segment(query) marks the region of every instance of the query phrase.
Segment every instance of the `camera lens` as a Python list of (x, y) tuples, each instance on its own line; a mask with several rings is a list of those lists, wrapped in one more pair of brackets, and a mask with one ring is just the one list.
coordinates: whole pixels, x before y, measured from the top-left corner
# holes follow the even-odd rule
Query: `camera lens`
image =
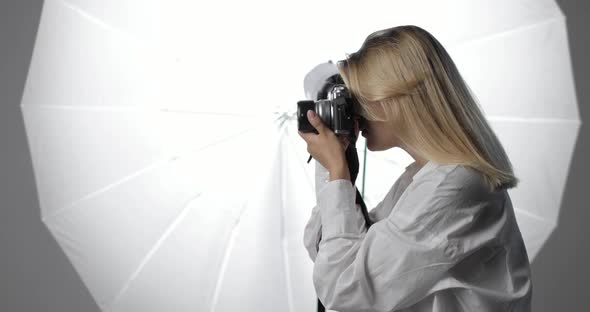
[(333, 112), (332, 101), (320, 100), (316, 102), (316, 104), (315, 111), (325, 125), (332, 129), (332, 120)]

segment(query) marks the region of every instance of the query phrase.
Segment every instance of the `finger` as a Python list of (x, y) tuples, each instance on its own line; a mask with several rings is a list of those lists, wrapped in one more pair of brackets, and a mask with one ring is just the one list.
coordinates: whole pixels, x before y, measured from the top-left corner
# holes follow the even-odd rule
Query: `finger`
[(324, 125), (321, 120), (322, 119), (318, 117), (313, 110), (308, 110), (307, 113), (307, 117), (310, 123), (318, 132), (320, 135), (324, 130)]
[(338, 137), (341, 145), (345, 148), (343, 149), (347, 149), (347, 148), (349, 144), (349, 139), (346, 137)]
[(307, 142), (307, 139), (306, 134), (300, 131), (298, 131), (298, 133), (303, 140)]
[(348, 147), (350, 144), (348, 140), (344, 141), (342, 144), (343, 150), (345, 150), (345, 152), (348, 148)]

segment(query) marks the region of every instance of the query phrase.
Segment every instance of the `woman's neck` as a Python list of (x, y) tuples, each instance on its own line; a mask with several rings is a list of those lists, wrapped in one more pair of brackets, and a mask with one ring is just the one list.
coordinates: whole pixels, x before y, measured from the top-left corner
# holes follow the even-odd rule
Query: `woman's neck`
[(400, 146), (400, 148), (401, 148), (407, 152), (415, 161), (417, 166), (421, 168), (423, 166), (427, 163), (428, 163), (428, 160), (421, 157), (418, 154), (415, 150), (409, 147), (405, 146)]

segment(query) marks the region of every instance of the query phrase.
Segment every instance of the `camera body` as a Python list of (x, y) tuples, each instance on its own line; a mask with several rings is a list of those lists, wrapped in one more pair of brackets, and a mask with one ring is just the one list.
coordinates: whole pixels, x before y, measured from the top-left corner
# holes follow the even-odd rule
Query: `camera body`
[(357, 114), (356, 109), (358, 106), (358, 102), (350, 93), (339, 74), (336, 74), (326, 80), (324, 87), (318, 92), (317, 96), (318, 100), (306, 100), (297, 102), (297, 112), (298, 130), (305, 133), (310, 132), (318, 133), (310, 123), (307, 117), (307, 111), (312, 110), (319, 116), (323, 123), (333, 131), (336, 135), (343, 136), (348, 136), (356, 142), (354, 127), (354, 119), (359, 119), (359, 129), (363, 129), (364, 119)]
[(312, 110), (319, 116), (323, 123), (331, 129), (336, 135), (348, 135), (354, 131), (354, 123), (353, 119), (354, 113), (352, 102), (350, 98), (346, 95), (347, 91), (345, 86), (336, 86), (330, 90), (330, 95), (328, 99), (322, 99), (315, 101), (298, 101), (297, 105), (298, 126), (298, 130), (302, 132), (317, 132), (309, 122), (306, 115), (308, 110)]

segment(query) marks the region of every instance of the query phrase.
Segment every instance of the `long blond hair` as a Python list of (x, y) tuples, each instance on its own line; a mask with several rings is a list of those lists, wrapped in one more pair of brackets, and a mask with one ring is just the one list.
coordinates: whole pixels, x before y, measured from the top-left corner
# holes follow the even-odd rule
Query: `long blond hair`
[[(413, 149), (422, 158), (444, 164), (460, 164), (474, 169), (481, 173), (487, 186), (492, 190), (513, 188), (518, 184), (518, 180), (514, 175), (511, 163), (502, 145), (489, 125), (481, 111), (475, 97), (461, 76), (452, 59), (437, 39), (424, 29), (413, 25), (404, 25), (375, 32), (368, 36), (358, 51), (347, 55), (346, 60), (337, 61), (338, 69), (346, 85), (359, 103), (359, 114), (369, 120), (389, 122), (392, 126), (396, 136), (402, 144)], [(370, 107), (379, 104), (386, 113), (386, 119), (379, 118)]]

